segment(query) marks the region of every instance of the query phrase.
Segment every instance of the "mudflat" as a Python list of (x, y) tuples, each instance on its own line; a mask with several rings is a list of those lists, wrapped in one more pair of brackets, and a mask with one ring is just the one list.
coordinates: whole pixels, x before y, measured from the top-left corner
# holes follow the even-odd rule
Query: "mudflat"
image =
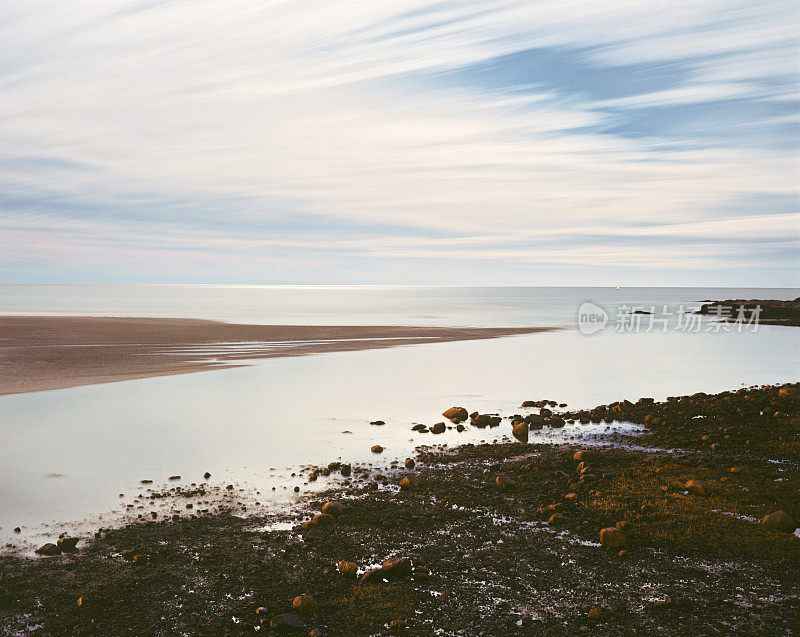
[(254, 325), (192, 319), (50, 316), (0, 316), (0, 395), (38, 391), (148, 377), (195, 372), (237, 365), (253, 359), (302, 355), (325, 352), (369, 349), (402, 345), (491, 338), (543, 331), (553, 328), (469, 328), (370, 326)]

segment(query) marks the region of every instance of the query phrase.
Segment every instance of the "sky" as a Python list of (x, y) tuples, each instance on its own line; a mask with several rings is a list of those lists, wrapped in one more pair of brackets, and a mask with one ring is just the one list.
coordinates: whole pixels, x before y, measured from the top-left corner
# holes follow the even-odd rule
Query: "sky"
[(0, 1), (0, 283), (155, 283), (799, 286), (800, 269), (800, 5), (794, 0), (574, 0), (570, 1), (278, 0)]

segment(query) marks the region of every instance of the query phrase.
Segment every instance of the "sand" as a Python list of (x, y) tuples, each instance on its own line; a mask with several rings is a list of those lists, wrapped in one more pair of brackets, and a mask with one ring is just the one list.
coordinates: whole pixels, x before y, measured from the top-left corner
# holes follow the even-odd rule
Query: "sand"
[(39, 391), (141, 378), (203, 371), (245, 364), (252, 359), (303, 355), (326, 352), (370, 349), (403, 345), (492, 338), (544, 331), (553, 328), (467, 328), (367, 326), (249, 325), (189, 319), (23, 316), (0, 316), (0, 395)]

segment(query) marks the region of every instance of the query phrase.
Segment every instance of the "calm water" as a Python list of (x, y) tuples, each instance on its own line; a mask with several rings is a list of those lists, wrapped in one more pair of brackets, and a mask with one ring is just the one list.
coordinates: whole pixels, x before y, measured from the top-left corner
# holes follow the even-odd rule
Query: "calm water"
[[(436, 423), (444, 409), (457, 403), (473, 410), (515, 413), (521, 400), (550, 398), (579, 408), (621, 399), (732, 389), (745, 385), (797, 380), (800, 363), (800, 329), (762, 326), (756, 333), (716, 332), (618, 333), (611, 329), (586, 337), (574, 329), (483, 341), (432, 344), (259, 361), (251, 367), (0, 397), (0, 537), (8, 542), (16, 525), (26, 526), (25, 534), (57, 532), (63, 523), (120, 509), (119, 492), (129, 497), (141, 490), (137, 482), (146, 477), (158, 485), (175, 473), (198, 483), (206, 470), (218, 484), (234, 482), (263, 490), (277, 484), (279, 497), (285, 497), (283, 486), (303, 485), (302, 479), (289, 477), (303, 462), (326, 463), (341, 458), (350, 461), (375, 461), (368, 448), (377, 442), (388, 449), (378, 462), (407, 457), (415, 445), (496, 438), (509, 432), (509, 427), (432, 437), (410, 432), (412, 422)], [(269, 323), (475, 325), (574, 325), (577, 306), (587, 300), (606, 305), (677, 305), (711, 298), (740, 297), (795, 298), (795, 290), (586, 289), (552, 288), (341, 288), (91, 287), (7, 286), (0, 289), (0, 311), (64, 313), (187, 316)], [(553, 435), (562, 438), (592, 430), (568, 427)], [(376, 419), (387, 421), (383, 428), (368, 425)]]

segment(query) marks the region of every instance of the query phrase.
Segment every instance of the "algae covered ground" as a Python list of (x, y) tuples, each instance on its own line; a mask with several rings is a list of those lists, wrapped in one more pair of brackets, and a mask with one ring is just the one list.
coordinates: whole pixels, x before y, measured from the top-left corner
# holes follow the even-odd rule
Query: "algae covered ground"
[[(595, 447), (509, 443), (420, 449), (413, 468), (388, 469), (366, 480), (332, 480), (330, 490), (302, 501), (303, 515), (281, 519), (219, 513), (132, 524), (81, 541), (77, 550), (50, 557), (0, 556), (0, 626), (7, 634), (190, 635), (287, 634), (315, 635), (430, 634), (450, 635), (689, 634), (796, 634), (800, 623), (800, 537), (760, 523), (766, 515), (783, 510), (793, 526), (800, 513), (800, 385), (787, 385), (652, 401), (620, 402), (583, 412), (551, 411), (543, 405), (522, 409), (512, 421), (520, 427), (582, 427), (581, 422), (633, 422), (645, 425), (646, 434)], [(319, 515), (326, 501), (341, 503)]]

